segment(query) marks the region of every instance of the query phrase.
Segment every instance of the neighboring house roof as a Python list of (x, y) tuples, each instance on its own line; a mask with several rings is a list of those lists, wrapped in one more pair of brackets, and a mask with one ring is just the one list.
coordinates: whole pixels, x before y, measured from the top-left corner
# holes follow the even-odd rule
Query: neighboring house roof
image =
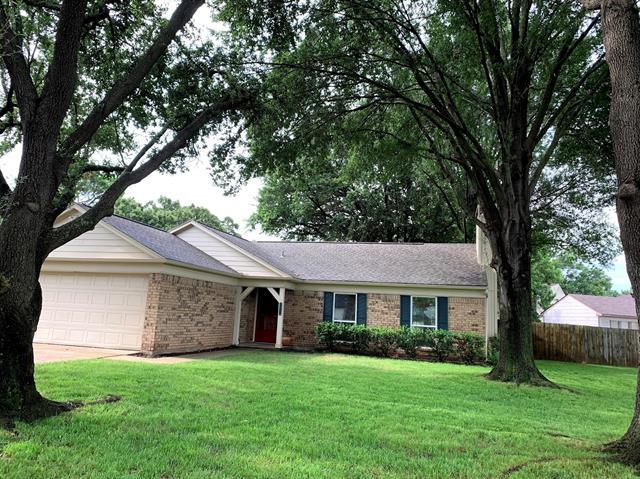
[(170, 233), (120, 216), (114, 215), (101, 220), (127, 236), (166, 259), (206, 269), (224, 273), (235, 273), (237, 272), (178, 237)]
[(624, 295), (615, 297), (605, 296), (600, 296), (573, 294), (570, 294), (565, 297), (571, 297), (575, 299), (595, 311), (599, 316), (636, 318), (635, 299), (630, 295)]

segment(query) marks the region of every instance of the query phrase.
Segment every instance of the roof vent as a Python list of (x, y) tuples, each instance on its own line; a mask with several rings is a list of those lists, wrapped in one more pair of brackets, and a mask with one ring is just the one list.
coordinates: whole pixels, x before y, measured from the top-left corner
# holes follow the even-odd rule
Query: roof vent
[(285, 256), (285, 251), (283, 250), (281, 250), (281, 257), (284, 258)]

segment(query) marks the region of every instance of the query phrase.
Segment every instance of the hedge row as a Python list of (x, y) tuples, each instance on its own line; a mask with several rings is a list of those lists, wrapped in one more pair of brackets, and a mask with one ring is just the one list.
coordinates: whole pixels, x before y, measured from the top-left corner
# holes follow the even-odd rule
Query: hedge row
[(439, 362), (446, 361), (451, 355), (456, 356), (465, 363), (472, 364), (484, 359), (484, 337), (474, 333), (456, 333), (445, 330), (438, 330), (423, 328), (409, 328), (369, 327), (357, 325), (323, 322), (316, 325), (316, 339), (318, 343), (330, 351), (334, 351), (341, 346), (346, 347), (352, 352), (359, 354), (369, 354), (390, 357), (396, 355), (398, 349), (402, 349), (407, 357), (416, 359), (420, 347), (427, 347)]

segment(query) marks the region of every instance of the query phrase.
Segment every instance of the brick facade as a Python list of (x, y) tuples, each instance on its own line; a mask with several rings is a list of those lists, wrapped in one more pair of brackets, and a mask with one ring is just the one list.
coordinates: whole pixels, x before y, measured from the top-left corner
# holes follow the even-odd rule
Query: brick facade
[(194, 351), (231, 346), (234, 315), (235, 288), (227, 285), (165, 274), (150, 274), (142, 346), (143, 354), (152, 355)]
[(474, 332), (485, 336), (485, 298), (473, 298), (449, 297), (449, 330), (459, 332)]
[(372, 294), (368, 294), (367, 299), (367, 325), (371, 327), (400, 327), (400, 295)]
[(291, 346), (304, 348), (315, 346), (315, 325), (323, 320), (323, 313), (324, 293), (313, 291), (295, 291), (287, 290), (285, 297), (283, 335), (291, 337)]
[[(149, 355), (196, 351), (230, 346), (232, 341), (236, 288), (227, 285), (165, 274), (151, 274), (150, 276), (142, 344), (143, 353)], [(315, 346), (315, 325), (323, 320), (324, 293), (317, 291), (297, 291), (287, 290), (285, 298), (283, 336), (290, 336), (292, 347), (309, 348)], [(468, 331), (484, 335), (485, 329), (485, 298), (449, 297), (449, 329), (457, 332)], [(400, 327), (400, 295), (367, 294), (367, 325), (372, 326)], [(257, 289), (243, 300), (240, 321), (240, 343), (252, 342), (253, 338), (257, 293)]]

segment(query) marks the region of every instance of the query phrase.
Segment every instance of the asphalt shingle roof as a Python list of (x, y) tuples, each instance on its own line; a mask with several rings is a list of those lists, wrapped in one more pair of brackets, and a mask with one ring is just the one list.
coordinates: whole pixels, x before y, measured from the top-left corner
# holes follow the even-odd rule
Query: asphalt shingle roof
[(104, 222), (148, 248), (166, 259), (202, 268), (224, 273), (237, 273), (235, 271), (212, 257), (178, 237), (172, 234), (138, 222), (114, 215), (103, 219)]
[(284, 242), (258, 242), (258, 247), (265, 251), (273, 262), (282, 269), (303, 280), (410, 284), (429, 285), (474, 286), (487, 286), (486, 275), (482, 266), (477, 263), (474, 244), (379, 243)]
[(394, 243), (295, 242), (281, 241), (254, 242), (202, 225), (211, 231), (278, 269), (298, 279), (313, 281), (328, 281), (460, 286), (487, 286), (485, 269), (477, 262), (475, 244)]
[(600, 315), (605, 316), (636, 318), (635, 298), (630, 295), (623, 295), (615, 297), (605, 296), (600, 296), (573, 294), (567, 295), (572, 297), (582, 303), (594, 310)]

